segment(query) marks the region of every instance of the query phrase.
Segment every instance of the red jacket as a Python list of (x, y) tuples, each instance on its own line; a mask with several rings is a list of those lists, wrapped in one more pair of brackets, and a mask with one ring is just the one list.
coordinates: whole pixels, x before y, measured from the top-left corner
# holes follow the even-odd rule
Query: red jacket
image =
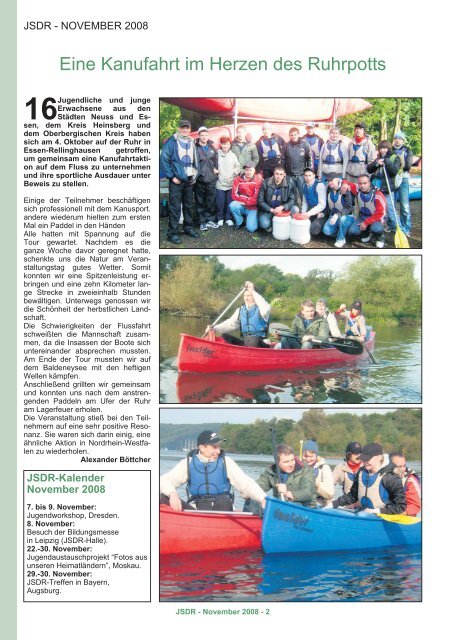
[(232, 200), (235, 200), (245, 205), (247, 209), (257, 209), (257, 198), (263, 179), (260, 174), (255, 174), (253, 178), (248, 182), (243, 176), (237, 176), (234, 180), (232, 190)]
[(419, 481), (416, 476), (410, 474), (406, 479), (404, 488), (405, 490), (406, 503), (407, 503), (406, 511), (407, 515), (412, 516), (417, 516), (421, 509), (421, 490)]
[[(386, 202), (384, 194), (379, 190), (375, 190), (375, 203), (376, 209), (374, 213), (370, 216), (361, 221), (366, 225), (366, 228), (374, 222), (383, 222), (385, 217), (386, 209)], [(358, 191), (358, 186), (355, 184), (345, 180), (342, 182), (348, 184), (351, 192), (356, 198)]]

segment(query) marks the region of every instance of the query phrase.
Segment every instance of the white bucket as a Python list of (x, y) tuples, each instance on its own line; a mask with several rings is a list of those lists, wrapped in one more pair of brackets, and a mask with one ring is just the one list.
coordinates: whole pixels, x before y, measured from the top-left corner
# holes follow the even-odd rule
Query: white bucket
[(290, 221), (291, 219), (289, 211), (283, 211), (273, 216), (272, 225), (272, 234), (275, 239), (280, 241), (284, 241), (290, 239)]
[(309, 218), (305, 219), (301, 219), (296, 216), (300, 214), (296, 214), (290, 221), (290, 240), (295, 243), (303, 245), (309, 243), (311, 239), (310, 232), (310, 226), (311, 222)]

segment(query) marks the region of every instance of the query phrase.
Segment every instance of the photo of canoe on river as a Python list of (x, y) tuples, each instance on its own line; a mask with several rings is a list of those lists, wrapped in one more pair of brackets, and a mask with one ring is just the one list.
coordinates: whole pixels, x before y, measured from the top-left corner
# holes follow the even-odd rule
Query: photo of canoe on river
[[(173, 511), (169, 506), (160, 506), (160, 601), (259, 602), (317, 601), (321, 602), (422, 601), (421, 519), (389, 515), (386, 521), (371, 514), (333, 509), (308, 509), (275, 498), (267, 502), (263, 522), (256, 516), (241, 512), (245, 500), (235, 491), (234, 512)], [(273, 455), (261, 452), (271, 449), (271, 430), (277, 432), (277, 442), (287, 442), (301, 458), (300, 434), (317, 440), (323, 464), (333, 469), (344, 461), (345, 440), (359, 439), (363, 445), (371, 440), (381, 442), (385, 453), (398, 450), (406, 451), (407, 466), (420, 479), (422, 475), (420, 411), (411, 409), (355, 411), (336, 409), (312, 409), (303, 411), (292, 409), (223, 409), (215, 411), (206, 409), (161, 410), (160, 475), (166, 474), (196, 446), (196, 434), (206, 428), (213, 429), (226, 439), (222, 445), (227, 456), (233, 460), (247, 476), (256, 480), (274, 461)], [(177, 491), (182, 500), (187, 500), (186, 485), (181, 485)], [(236, 447), (253, 449), (253, 442), (256, 453), (235, 452)], [(336, 483), (334, 500), (343, 494), (342, 486)], [(284, 515), (286, 509), (295, 510), (295, 515)], [(274, 521), (276, 538), (270, 536)]]
[[(374, 257), (234, 256), (194, 257), (162, 256), (160, 288), (160, 403), (344, 403), (421, 403), (421, 318), (420, 257)], [(325, 301), (335, 318), (342, 338), (330, 338), (329, 348), (293, 349), (273, 349), (279, 338), (277, 330), (290, 332), (294, 317), (300, 317), (300, 305), (306, 298)], [(258, 348), (231, 344), (223, 341), (221, 325), (242, 308), (246, 282), (251, 282), (255, 290), (271, 307), (267, 338), (272, 348)], [(343, 340), (349, 324), (341, 315), (340, 306), (351, 305), (357, 300), (361, 303), (367, 332), (364, 342)], [(207, 325), (214, 324), (214, 331), (205, 335)], [(233, 333), (240, 338), (240, 330)]]

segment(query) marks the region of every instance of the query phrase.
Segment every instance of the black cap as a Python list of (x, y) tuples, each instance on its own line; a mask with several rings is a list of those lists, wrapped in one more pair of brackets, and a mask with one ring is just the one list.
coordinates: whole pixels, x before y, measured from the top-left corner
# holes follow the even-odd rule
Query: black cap
[(361, 444), (360, 443), (356, 441), (352, 441), (347, 444), (346, 448), (345, 453), (360, 454), (362, 450)]
[(226, 440), (220, 436), (215, 432), (209, 430), (205, 430), (199, 434), (197, 441), (198, 446), (201, 445), (213, 444), (217, 444)]
[(362, 303), (360, 300), (356, 300), (352, 303), (351, 308), (360, 311), (362, 310)]
[(373, 457), (379, 455), (383, 455), (383, 448), (380, 444), (376, 443), (371, 443), (364, 446), (359, 456), (360, 460), (364, 462), (369, 460)]
[(361, 121), (362, 122), (357, 122), (354, 127), (355, 128), (361, 128), (365, 130), (366, 128), (366, 127), (365, 123)]
[(190, 121), (186, 119), (182, 119), (181, 121), (180, 119), (179, 126), (180, 128), (185, 127), (190, 127), (191, 129), (191, 123)]

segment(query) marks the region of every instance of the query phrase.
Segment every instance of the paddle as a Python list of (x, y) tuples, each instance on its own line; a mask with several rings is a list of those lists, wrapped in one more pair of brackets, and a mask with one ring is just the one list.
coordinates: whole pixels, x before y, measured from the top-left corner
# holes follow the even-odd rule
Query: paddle
[(400, 524), (411, 525), (416, 523), (421, 522), (421, 518), (405, 515), (399, 514), (401, 515), (394, 515), (377, 513), (376, 515), (384, 520)]
[(403, 232), (400, 227), (399, 220), (395, 206), (394, 199), (390, 187), (388, 178), (384, 164), (382, 166), (384, 173), (394, 213), (396, 221), (396, 230), (395, 234), (394, 243), (396, 248), (410, 248), (408, 240), (406, 236)]
[[(274, 428), (270, 427), (270, 431), (272, 434), (272, 443), (273, 453), (275, 464), (276, 473), (280, 484), (282, 484), (281, 476), (280, 471), (278, 457), (276, 449), (276, 441), (275, 437), (276, 435), (276, 431)], [(284, 494), (280, 493), (280, 498), (283, 502), (284, 500)]]
[[(363, 344), (355, 340), (348, 338), (335, 338), (331, 342), (327, 341), (323, 341), (315, 339), (312, 340), (313, 343), (329, 347), (333, 347), (340, 351), (349, 355), (360, 355), (363, 351)], [(295, 338), (301, 345), (301, 340), (296, 336), (292, 333), (279, 330), (279, 335), (287, 337)]]
[[(246, 287), (243, 287), (237, 295), (229, 304), (223, 311), (210, 326), (211, 326), (212, 329), (217, 324), (225, 314), (234, 304), (237, 300), (237, 299), (243, 295), (246, 290)], [(203, 338), (206, 336), (208, 332), (206, 332), (200, 337)]]

